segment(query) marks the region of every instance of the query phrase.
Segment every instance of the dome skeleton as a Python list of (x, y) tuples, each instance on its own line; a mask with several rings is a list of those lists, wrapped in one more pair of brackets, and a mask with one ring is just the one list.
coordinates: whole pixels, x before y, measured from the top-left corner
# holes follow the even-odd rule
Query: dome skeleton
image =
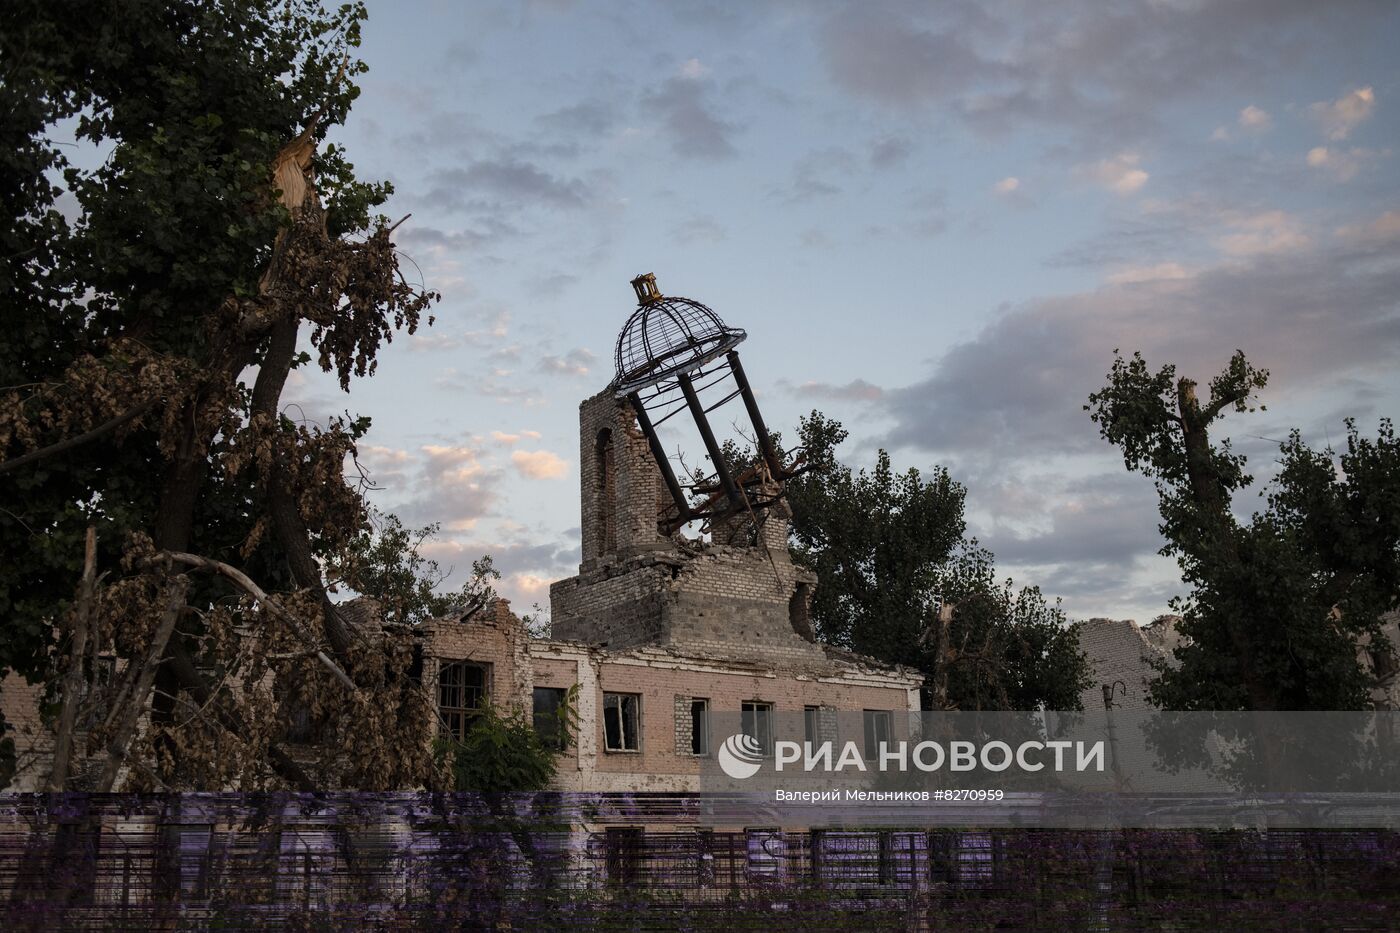
[[(674, 504), (659, 521), (668, 535), (698, 518), (713, 521), (735, 513), (764, 509), (782, 497), (784, 481), (804, 471), (801, 453), (788, 465), (783, 464), (772, 442), (735, 349), (748, 336), (744, 330), (727, 326), (709, 307), (690, 299), (660, 294), (654, 275), (649, 273), (631, 280), (639, 305), (620, 332), (615, 349), (615, 376), (611, 386), (617, 398), (629, 400)], [(690, 410), (715, 470), (714, 477), (683, 486), (677, 479), (655, 428), (683, 410)], [(756, 434), (761, 461), (734, 476), (729, 470), (706, 415), (737, 397), (741, 397)], [(735, 388), (706, 408), (699, 394), (732, 378)], [(685, 489), (708, 497), (696, 506), (687, 499)]]

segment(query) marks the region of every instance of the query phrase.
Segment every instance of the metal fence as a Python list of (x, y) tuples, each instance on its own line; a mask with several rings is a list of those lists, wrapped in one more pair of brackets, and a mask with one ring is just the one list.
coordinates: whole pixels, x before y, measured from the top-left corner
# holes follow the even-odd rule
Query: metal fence
[(692, 823), (693, 799), (595, 795), (494, 798), (453, 794), (160, 795), (154, 797), (0, 796), (0, 929), (239, 929), (278, 926), (303, 929), (632, 930), (1157, 930), (1391, 930), (1400, 900), (1400, 836), (1382, 831), (1203, 832), (841, 828), (794, 832), (775, 827), (701, 829)]

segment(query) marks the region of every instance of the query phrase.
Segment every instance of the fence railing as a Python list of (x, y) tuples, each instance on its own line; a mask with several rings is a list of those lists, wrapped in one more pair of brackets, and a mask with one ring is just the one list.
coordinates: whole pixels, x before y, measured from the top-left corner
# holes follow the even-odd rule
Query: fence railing
[(0, 929), (253, 928), (276, 923), (335, 929), (371, 924), (379, 928), (744, 930), (798, 927), (808, 931), (893, 929), (1170, 930), (1390, 929), (1400, 898), (1400, 835), (1385, 831), (1206, 832), (838, 828), (795, 832), (772, 826), (710, 829), (693, 824), (693, 808), (685, 798), (594, 795), (490, 798), (459, 794), (314, 795), (0, 796)]

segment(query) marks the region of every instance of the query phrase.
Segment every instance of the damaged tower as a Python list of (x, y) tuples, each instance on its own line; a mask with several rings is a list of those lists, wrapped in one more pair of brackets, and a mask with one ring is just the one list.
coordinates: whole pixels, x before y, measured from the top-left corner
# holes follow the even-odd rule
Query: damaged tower
[[(747, 337), (700, 302), (660, 294), (652, 274), (633, 279), (638, 305), (617, 338), (614, 382), (580, 406), (580, 453), (582, 557), (578, 575), (550, 587), (554, 637), (617, 648), (646, 645), (701, 652), (716, 657), (783, 659), (797, 662), (822, 658), (822, 648), (814, 642), (808, 613), (816, 576), (792, 564), (787, 549), (788, 508), (783, 496), (785, 482), (801, 471), (801, 457), (785, 465), (769, 436), (735, 348)], [(688, 418), (697, 429), (714, 472), (704, 476), (676, 476), (656, 429), (673, 417)], [(710, 413), (738, 397), (752, 425), (757, 448), (751, 464), (727, 464), (710, 422)], [(709, 533), (709, 542), (691, 541), (680, 532), (695, 523)]]

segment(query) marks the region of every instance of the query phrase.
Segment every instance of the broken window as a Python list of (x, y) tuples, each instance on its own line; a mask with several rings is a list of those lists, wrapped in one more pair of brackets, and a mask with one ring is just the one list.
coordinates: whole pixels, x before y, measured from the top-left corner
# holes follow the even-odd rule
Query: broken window
[(547, 746), (562, 751), (567, 747), (567, 733), (564, 727), (563, 710), (567, 691), (563, 688), (535, 687), (533, 691), (533, 724), (536, 731)]
[(318, 742), (321, 736), (321, 725), (313, 715), (310, 703), (300, 700), (296, 700), (289, 704), (288, 717), (287, 740), (294, 744), (312, 744)]
[(306, 682), (299, 680), (294, 681), (288, 678), (279, 680), (276, 687), (280, 701), (280, 708), (286, 727), (285, 737), (288, 742), (298, 745), (310, 745), (321, 742), (329, 711), (322, 708), (319, 713), (314, 710), (314, 697), (307, 692), (310, 688)]
[(605, 749), (609, 751), (640, 751), (640, 694), (604, 693), (604, 715)]
[(709, 700), (704, 698), (690, 698), (690, 732), (691, 754), (698, 756), (709, 755), (708, 734), (708, 724)]
[(741, 706), (741, 729), (744, 734), (753, 737), (763, 751), (764, 756), (769, 757), (773, 756), (773, 703), (764, 701), (742, 701)]
[(486, 705), (489, 691), (489, 665), (460, 661), (442, 664), (439, 672), (438, 709), (443, 729), (450, 737), (460, 741), (466, 736)]
[(864, 710), (864, 720), (865, 756), (866, 760), (875, 760), (880, 752), (880, 745), (890, 743), (892, 728), (892, 712), (887, 710)]
[(821, 707), (809, 705), (804, 707), (804, 741), (810, 747), (815, 747), (821, 743), (820, 734), (820, 721)]

